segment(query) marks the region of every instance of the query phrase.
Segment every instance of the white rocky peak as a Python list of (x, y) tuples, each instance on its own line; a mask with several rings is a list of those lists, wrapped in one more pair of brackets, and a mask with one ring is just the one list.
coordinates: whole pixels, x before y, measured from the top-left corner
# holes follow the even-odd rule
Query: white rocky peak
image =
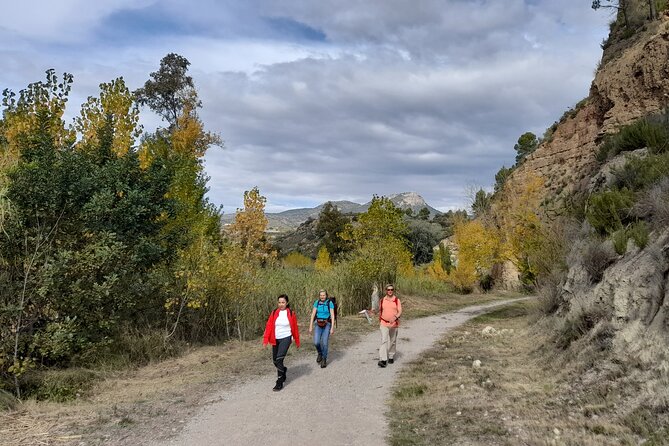
[(407, 192), (403, 193), (391, 195), (387, 197), (397, 205), (409, 207), (426, 206), (425, 200), (418, 194), (414, 192)]

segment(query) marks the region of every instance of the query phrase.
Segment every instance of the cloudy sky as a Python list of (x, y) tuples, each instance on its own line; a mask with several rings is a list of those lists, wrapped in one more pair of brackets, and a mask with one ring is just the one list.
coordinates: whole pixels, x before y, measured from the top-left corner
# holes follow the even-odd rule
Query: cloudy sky
[[(0, 88), (19, 90), (31, 82), (43, 79), (46, 68), (75, 75), (69, 116), (74, 116), (87, 96), (97, 94), (99, 84), (123, 75), (131, 90), (143, 85), (164, 55), (173, 51), (187, 58), (202, 102), (201, 116), (208, 129), (221, 134), (226, 147), (211, 149), (206, 158), (211, 200), (230, 214), (241, 205), (243, 191), (258, 185), (271, 212), (317, 205), (327, 200), (368, 201), (373, 194), (386, 195), (408, 191), (418, 192), (434, 207), (444, 210), (468, 206), (470, 189), (477, 187), (491, 188), (500, 166), (514, 164), (514, 144), (522, 132), (532, 131), (539, 135), (568, 108), (587, 95), (610, 18), (605, 12), (590, 10), (590, 0), (265, 0), (91, 0), (16, 1), (0, 0), (3, 19), (0, 23)], [(142, 120), (149, 131), (161, 123), (147, 109)]]

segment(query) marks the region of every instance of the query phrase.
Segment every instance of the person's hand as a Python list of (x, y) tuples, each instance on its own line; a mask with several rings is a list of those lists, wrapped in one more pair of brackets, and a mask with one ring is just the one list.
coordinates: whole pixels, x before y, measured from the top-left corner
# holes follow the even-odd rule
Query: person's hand
[(308, 330), (311, 335), (313, 328), (313, 327), (314, 326), (310, 325), (309, 330)]
[(331, 327), (330, 334), (333, 334), (334, 332), (334, 327)]

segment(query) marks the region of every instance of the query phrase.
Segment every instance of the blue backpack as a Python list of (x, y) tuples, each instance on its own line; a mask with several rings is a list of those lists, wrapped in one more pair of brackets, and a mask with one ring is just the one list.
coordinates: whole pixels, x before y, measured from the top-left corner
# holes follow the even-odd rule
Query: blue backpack
[(326, 305), (328, 309), (328, 314), (329, 312), (329, 303), (332, 302), (333, 304), (334, 321), (331, 320), (331, 317), (328, 317), (327, 320), (328, 322), (332, 322), (334, 327), (337, 327), (338, 307), (335, 297), (329, 297), (322, 303), (321, 304), (320, 299), (316, 301), (317, 305), (318, 306), (322, 305)]

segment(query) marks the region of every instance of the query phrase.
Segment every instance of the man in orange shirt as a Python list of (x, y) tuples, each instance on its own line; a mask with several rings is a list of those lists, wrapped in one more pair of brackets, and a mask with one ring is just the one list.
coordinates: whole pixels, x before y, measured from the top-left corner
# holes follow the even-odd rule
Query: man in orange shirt
[(379, 302), (379, 307), (380, 329), (382, 337), (382, 342), (379, 351), (379, 359), (378, 366), (383, 368), (388, 364), (393, 364), (396, 351), (396, 343), (400, 318), (402, 311), (401, 303), (394, 292), (394, 285), (388, 284), (385, 289), (385, 295)]

